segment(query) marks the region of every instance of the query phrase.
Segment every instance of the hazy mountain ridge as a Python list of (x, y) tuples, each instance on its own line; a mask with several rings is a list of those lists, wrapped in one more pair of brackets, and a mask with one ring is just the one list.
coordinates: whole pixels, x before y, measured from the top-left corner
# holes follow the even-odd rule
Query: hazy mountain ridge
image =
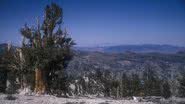
[[(82, 47), (78, 46), (74, 47), (75, 50), (80, 51), (95, 52), (112, 53), (122, 53), (127, 52), (144, 53), (175, 53), (179, 52), (180, 53), (184, 53), (185, 51), (185, 47), (176, 46), (170, 45), (165, 45), (149, 44), (144, 44), (142, 45), (119, 45), (109, 46), (105, 46), (89, 47)], [(4, 50), (8, 45), (9, 44), (3, 43), (1, 44), (0, 45), (0, 52)], [(13, 48), (16, 48), (16, 46), (13, 46)]]
[(152, 52), (165, 53), (175, 53), (181, 51), (185, 51), (185, 47), (174, 46), (170, 45), (161, 45), (149, 44), (146, 44), (142, 45), (120, 45), (110, 46), (94, 47), (75, 47), (76, 50), (87, 51), (93, 51), (91, 52), (96, 51), (101, 52), (116, 53), (121, 53), (129, 51), (139, 53), (148, 53)]

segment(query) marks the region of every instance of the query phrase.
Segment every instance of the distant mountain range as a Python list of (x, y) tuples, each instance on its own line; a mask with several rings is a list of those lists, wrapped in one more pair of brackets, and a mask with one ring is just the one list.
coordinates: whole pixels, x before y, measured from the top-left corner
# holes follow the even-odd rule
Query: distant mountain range
[[(89, 47), (74, 47), (74, 49), (78, 51), (95, 52), (112, 53), (123, 53), (127, 52), (144, 53), (172, 53), (183, 52), (184, 54), (185, 50), (185, 47), (182, 47), (170, 45), (159, 45), (149, 44), (145, 44), (143, 45), (121, 45), (109, 46)], [(7, 46), (7, 44), (6, 43), (2, 43), (1, 45), (0, 43), (0, 54)], [(15, 48), (14, 45), (13, 47)]]
[(157, 45), (149, 44), (145, 44), (143, 45), (122, 45), (112, 46), (96, 47), (75, 47), (76, 50), (84, 51), (97, 52), (103, 52), (107, 53), (105, 52), (112, 53), (120, 53), (129, 52), (144, 53), (154, 53), (152, 52), (157, 53), (175, 53), (183, 51), (183, 52), (185, 51), (185, 47), (174, 46), (170, 45)]

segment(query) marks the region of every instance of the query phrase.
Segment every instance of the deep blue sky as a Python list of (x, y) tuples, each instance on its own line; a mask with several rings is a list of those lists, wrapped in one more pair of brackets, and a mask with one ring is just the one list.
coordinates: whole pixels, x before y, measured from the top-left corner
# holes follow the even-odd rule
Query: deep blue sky
[(55, 2), (62, 6), (64, 13), (64, 25), (67, 29), (71, 36), (79, 46), (90, 46), (105, 45), (128, 44), (170, 44), (174, 45), (185, 46), (185, 0), (0, 0), (0, 42), (6, 42), (11, 41), (15, 44), (20, 44), (21, 36), (18, 30), (27, 22), (30, 26), (35, 24), (36, 17), (43, 18), (43, 13), (44, 7), (52, 2)]

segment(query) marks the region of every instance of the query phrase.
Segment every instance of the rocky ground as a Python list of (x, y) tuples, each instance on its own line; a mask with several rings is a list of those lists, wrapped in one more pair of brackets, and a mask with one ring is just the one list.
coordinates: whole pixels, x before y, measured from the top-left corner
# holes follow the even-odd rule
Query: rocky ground
[(154, 104), (156, 103), (148, 102), (140, 102), (136, 100), (131, 100), (121, 99), (117, 100), (109, 98), (100, 98), (84, 97), (77, 97), (79, 98), (74, 97), (66, 98), (51, 96), (47, 95), (41, 96), (33, 96), (17, 95), (13, 95), (13, 97), (8, 96), (7, 98), (7, 95), (1, 94), (0, 97), (0, 104)]

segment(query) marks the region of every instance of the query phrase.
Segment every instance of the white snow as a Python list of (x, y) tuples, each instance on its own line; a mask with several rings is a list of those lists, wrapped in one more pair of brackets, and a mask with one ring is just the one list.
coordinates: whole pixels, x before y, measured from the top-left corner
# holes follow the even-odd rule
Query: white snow
[(73, 89), (71, 90), (75, 91), (75, 87), (76, 88), (74, 84), (71, 84), (69, 85), (70, 89)]
[(27, 87), (23, 89), (19, 89), (19, 95), (31, 95), (32, 93), (31, 89), (29, 88), (31, 87)]
[(46, 95), (38, 96), (33, 96), (17, 95), (12, 95), (17, 98), (15, 99), (17, 100), (7, 100), (5, 99), (7, 95), (3, 94), (0, 94), (0, 104), (154, 104), (156, 103), (148, 102), (136, 102), (133, 100), (123, 100), (125, 99), (116, 100), (109, 98), (110, 99), (106, 98), (92, 98), (84, 97), (80, 97), (62, 98), (48, 95), (44, 96)]
[(133, 100), (136, 102), (138, 102), (138, 99), (134, 96), (133, 95)]
[(84, 76), (83, 78), (87, 84), (89, 82), (89, 78)]

